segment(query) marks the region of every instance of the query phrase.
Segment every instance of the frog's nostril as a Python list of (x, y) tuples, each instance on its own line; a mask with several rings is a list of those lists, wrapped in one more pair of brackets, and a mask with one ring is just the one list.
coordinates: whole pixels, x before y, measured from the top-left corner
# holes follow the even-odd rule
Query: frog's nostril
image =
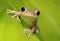
[(25, 11), (25, 8), (23, 7), (22, 6), (21, 11)]
[(40, 15), (40, 11), (37, 11), (36, 15), (37, 13), (38, 17)]

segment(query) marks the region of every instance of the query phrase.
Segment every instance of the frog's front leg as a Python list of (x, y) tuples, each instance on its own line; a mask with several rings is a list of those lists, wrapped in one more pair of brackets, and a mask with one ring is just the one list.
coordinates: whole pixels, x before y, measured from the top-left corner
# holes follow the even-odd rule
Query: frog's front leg
[(12, 14), (14, 15), (12, 16), (13, 18), (16, 17), (20, 22), (19, 16), (20, 14), (21, 13), (13, 10), (7, 9), (7, 13)]
[(35, 27), (32, 27), (32, 28), (28, 36), (29, 39), (30, 37), (35, 31)]
[(24, 33), (27, 34), (25, 33), (29, 33), (28, 36), (29, 39), (32, 34), (37, 34), (38, 32), (38, 28), (37, 30), (35, 26), (33, 27), (31, 28), (33, 29), (24, 29)]
[(39, 33), (39, 29), (36, 24), (35, 27), (34, 25), (30, 31), (29, 36), (28, 34), (28, 38), (33, 34), (38, 34)]

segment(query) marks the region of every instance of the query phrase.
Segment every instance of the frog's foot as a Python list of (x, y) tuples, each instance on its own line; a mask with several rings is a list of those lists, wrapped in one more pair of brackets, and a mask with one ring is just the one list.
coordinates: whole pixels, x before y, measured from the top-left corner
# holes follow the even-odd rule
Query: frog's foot
[(7, 13), (14, 14), (18, 13), (17, 12), (13, 10), (7, 9)]
[(12, 14), (13, 14), (12, 18), (13, 17), (17, 16), (17, 12), (13, 10), (7, 9), (7, 13)]
[(16, 14), (12, 16), (13, 19), (15, 16), (20, 23), (20, 19), (19, 16), (17, 16)]
[(24, 29), (24, 31), (25, 34), (28, 33), (30, 34), (26, 37), (30, 38), (30, 37), (32, 33), (31, 34), (31, 29)]
[(13, 10), (7, 9), (7, 13), (12, 14), (13, 14), (12, 18), (16, 17), (20, 22), (19, 16), (17, 16), (21, 13), (19, 12), (17, 12)]
[(10, 13), (12, 11), (9, 9), (7, 9), (7, 13)]
[(15, 13), (12, 17), (13, 18), (18, 16), (16, 15)]
[(24, 33), (27, 34), (25, 33), (30, 33), (31, 30), (29, 29), (24, 29)]
[(28, 38), (31, 38), (29, 37), (33, 34), (31, 33), (29, 33)]

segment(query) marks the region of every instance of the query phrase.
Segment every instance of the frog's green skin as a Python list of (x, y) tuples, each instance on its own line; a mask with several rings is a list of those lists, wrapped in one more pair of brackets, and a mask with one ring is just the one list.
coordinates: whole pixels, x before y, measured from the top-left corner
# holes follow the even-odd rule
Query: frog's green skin
[(7, 9), (7, 12), (15, 15), (11, 16), (13, 17), (17, 17), (18, 20), (20, 20), (23, 26), (23, 27), (28, 28), (25, 30), (29, 30), (30, 33), (28, 37), (30, 37), (30, 35), (34, 33), (35, 34), (39, 32), (38, 26), (37, 25), (37, 21), (39, 13), (38, 11), (33, 11), (26, 9), (28, 8), (22, 7), (20, 12), (14, 11)]

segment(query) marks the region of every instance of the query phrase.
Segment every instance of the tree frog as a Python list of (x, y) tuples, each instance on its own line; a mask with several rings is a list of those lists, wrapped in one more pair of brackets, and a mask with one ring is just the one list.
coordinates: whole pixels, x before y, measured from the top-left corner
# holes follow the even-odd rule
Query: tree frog
[(24, 33), (28, 33), (29, 32), (28, 38), (31, 36), (29, 35), (36, 34), (39, 32), (39, 29), (37, 25), (37, 21), (39, 14), (40, 16), (40, 11), (36, 10), (37, 11), (32, 11), (32, 10), (25, 8), (27, 7), (23, 7), (22, 6), (21, 11), (18, 12), (14, 10), (7, 9), (7, 13), (13, 14), (12, 18), (13, 17), (15, 17), (19, 20), (20, 20), (24, 28)]

